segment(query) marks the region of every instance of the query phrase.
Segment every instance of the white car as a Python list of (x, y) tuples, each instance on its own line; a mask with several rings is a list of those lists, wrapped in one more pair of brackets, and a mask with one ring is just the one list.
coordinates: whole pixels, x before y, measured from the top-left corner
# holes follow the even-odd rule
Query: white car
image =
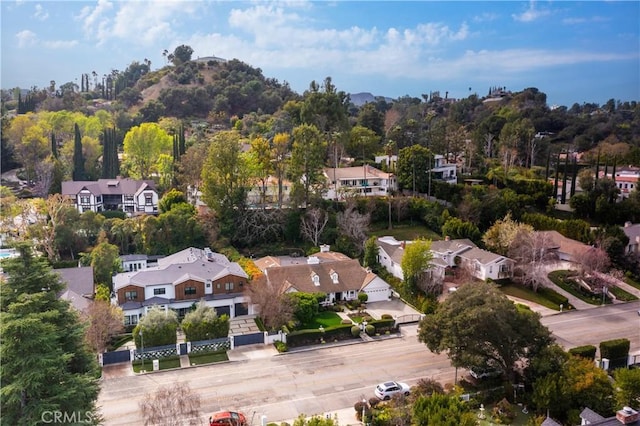
[(384, 400), (389, 400), (393, 395), (400, 394), (406, 396), (410, 395), (410, 387), (405, 383), (392, 381), (388, 381), (377, 385), (374, 392), (377, 398)]

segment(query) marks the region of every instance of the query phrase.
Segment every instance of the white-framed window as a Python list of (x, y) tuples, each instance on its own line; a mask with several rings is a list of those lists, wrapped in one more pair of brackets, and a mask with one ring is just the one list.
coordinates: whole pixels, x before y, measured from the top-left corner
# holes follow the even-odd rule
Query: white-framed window
[(225, 290), (229, 291), (234, 289), (234, 283), (232, 282), (228, 282), (226, 283), (225, 284)]
[(184, 292), (185, 295), (195, 295), (196, 293), (196, 288), (194, 287), (185, 287)]
[(90, 197), (88, 196), (82, 195), (81, 194), (80, 199), (81, 204), (89, 204), (90, 202)]
[(166, 289), (164, 288), (157, 288), (155, 289), (154, 290), (154, 295), (165, 295), (166, 293)]
[(125, 291), (125, 300), (129, 300), (128, 301), (137, 299), (137, 291), (135, 290), (131, 290), (133, 291)]
[(153, 205), (153, 195), (151, 194), (145, 194), (145, 205), (150, 206), (148, 205)]

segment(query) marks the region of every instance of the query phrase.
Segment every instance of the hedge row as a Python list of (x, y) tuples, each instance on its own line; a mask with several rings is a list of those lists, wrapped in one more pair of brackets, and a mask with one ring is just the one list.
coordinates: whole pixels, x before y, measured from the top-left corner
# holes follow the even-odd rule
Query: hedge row
[(570, 354), (591, 360), (595, 360), (595, 357), (597, 348), (592, 345), (584, 345), (586, 346), (581, 346), (569, 349)]
[(334, 326), (325, 328), (323, 332), (318, 329), (306, 329), (293, 331), (287, 335), (287, 345), (291, 347), (301, 346), (319, 343), (323, 338), (325, 341), (342, 340), (352, 339), (354, 338), (351, 333), (351, 324), (341, 324)]

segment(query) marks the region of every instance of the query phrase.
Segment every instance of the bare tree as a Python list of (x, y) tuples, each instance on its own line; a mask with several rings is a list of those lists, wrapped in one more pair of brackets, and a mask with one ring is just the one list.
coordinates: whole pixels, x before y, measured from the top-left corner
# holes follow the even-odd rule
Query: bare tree
[(283, 289), (267, 279), (264, 275), (262, 275), (253, 279), (249, 286), (245, 289), (245, 293), (253, 305), (257, 305), (259, 309), (259, 314), (263, 322), (268, 329), (273, 330), (277, 329), (292, 319), (294, 308), (292, 301), (285, 293)]
[(305, 213), (301, 220), (301, 234), (312, 242), (315, 246), (319, 245), (320, 238), (329, 219), (327, 212), (319, 208), (312, 208)]
[(201, 425), (200, 410), (201, 403), (200, 396), (192, 391), (187, 383), (177, 383), (160, 387), (154, 394), (148, 393), (139, 404), (141, 409), (144, 420), (144, 425), (171, 426), (194, 425)]
[(596, 272), (604, 272), (608, 270), (611, 263), (608, 254), (602, 249), (597, 247), (593, 247), (583, 255), (581, 259), (581, 270), (583, 275), (590, 274)]
[(123, 317), (123, 313), (122, 309), (107, 302), (102, 300), (96, 300), (89, 307), (85, 315), (88, 322), (88, 326), (85, 332), (85, 338), (89, 346), (97, 353), (104, 353), (112, 337), (124, 332)]
[(367, 234), (370, 222), (370, 214), (360, 214), (355, 207), (355, 203), (349, 203), (345, 211), (337, 214), (337, 223), (339, 231), (345, 236), (351, 240), (358, 249), (360, 254), (364, 249), (364, 244), (368, 236)]
[(35, 184), (33, 190), (34, 195), (41, 198), (46, 198), (49, 193), (50, 188), (53, 181), (54, 169), (53, 162), (44, 160), (39, 162), (35, 166)]
[(283, 235), (286, 218), (286, 211), (282, 209), (272, 209), (268, 210), (262, 209), (253, 209), (238, 212), (238, 216), (235, 222), (236, 226), (234, 235), (236, 239), (249, 246), (254, 245), (261, 242), (278, 240)]
[(518, 231), (509, 248), (509, 256), (516, 261), (516, 272), (519, 272), (522, 284), (531, 288), (535, 291), (545, 283), (546, 273), (546, 266), (548, 262), (557, 260), (557, 255), (549, 249), (554, 246), (549, 234), (532, 231), (529, 229), (523, 228)]

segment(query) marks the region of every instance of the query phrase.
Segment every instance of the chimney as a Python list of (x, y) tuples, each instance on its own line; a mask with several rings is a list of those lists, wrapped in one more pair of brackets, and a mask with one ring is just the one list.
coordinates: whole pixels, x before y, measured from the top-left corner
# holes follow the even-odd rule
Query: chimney
[(446, 236), (445, 237), (445, 241), (450, 241), (450, 237), (448, 235)]
[(617, 411), (616, 418), (621, 424), (626, 425), (632, 424), (636, 422), (640, 419), (640, 416), (638, 412), (630, 407), (626, 406), (621, 410)]
[(322, 244), (321, 246), (320, 244), (320, 251), (321, 253), (325, 253), (330, 252), (330, 245), (326, 244)]

